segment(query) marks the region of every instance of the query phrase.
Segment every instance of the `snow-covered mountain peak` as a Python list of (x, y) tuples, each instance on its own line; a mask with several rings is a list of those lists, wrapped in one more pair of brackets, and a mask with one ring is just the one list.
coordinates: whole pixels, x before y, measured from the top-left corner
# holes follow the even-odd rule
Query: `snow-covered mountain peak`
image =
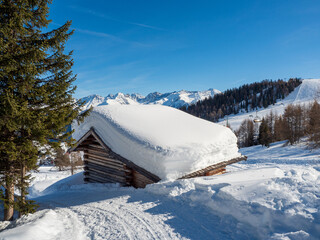
[(145, 98), (143, 95), (136, 93), (130, 95), (128, 94), (124, 94), (120, 92), (116, 94), (110, 94), (106, 97), (102, 97), (98, 95), (91, 95), (81, 99), (86, 102), (85, 109), (86, 109), (92, 106), (94, 107), (99, 105), (122, 104), (157, 104), (169, 106), (177, 108), (195, 103), (200, 100), (204, 100), (206, 98), (213, 97), (215, 94), (222, 93), (218, 90), (212, 88), (204, 91), (191, 91), (183, 90), (166, 93), (154, 92), (148, 94)]
[(81, 99), (81, 100), (85, 102), (84, 108), (87, 109), (91, 107), (92, 106), (94, 107), (99, 105), (103, 103), (105, 98), (99, 95), (95, 94), (91, 95), (90, 95)]

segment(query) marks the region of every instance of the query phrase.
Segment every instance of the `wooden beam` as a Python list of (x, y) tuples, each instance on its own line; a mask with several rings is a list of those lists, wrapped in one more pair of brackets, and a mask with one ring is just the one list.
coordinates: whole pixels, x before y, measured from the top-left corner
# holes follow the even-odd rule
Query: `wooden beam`
[(224, 168), (217, 168), (219, 169), (212, 170), (205, 172), (205, 176), (209, 176), (222, 174), (226, 172), (226, 169)]
[(206, 172), (217, 169), (226, 167), (228, 165), (241, 161), (246, 160), (247, 158), (246, 156), (243, 156), (236, 158), (226, 161), (222, 162), (212, 165), (200, 170), (194, 172), (186, 175), (178, 179), (184, 179), (191, 178), (199, 176), (204, 176)]
[(119, 175), (106, 172), (92, 168), (86, 167), (86, 172), (88, 172), (90, 176), (90, 173), (92, 173), (100, 176), (104, 178), (106, 177), (107, 178), (113, 179), (117, 182), (125, 182), (127, 178), (125, 176), (121, 176)]
[(99, 169), (95, 167), (93, 167), (90, 165), (85, 167), (84, 166), (84, 170), (88, 172), (88, 171), (92, 171), (103, 174), (109, 175), (113, 175), (117, 178), (125, 179), (130, 178), (130, 176), (125, 174), (125, 172), (116, 171), (112, 171), (112, 169), (110, 169), (107, 171), (104, 169), (99, 168), (101, 169)]
[(101, 159), (99, 159), (88, 156), (89, 157), (84, 158), (84, 160), (90, 162), (100, 165), (105, 166), (109, 166), (116, 169), (122, 169), (124, 165), (123, 163), (116, 163), (109, 161), (109, 162), (105, 160)]
[(102, 176), (93, 172), (86, 172), (86, 176), (89, 176), (89, 178), (96, 179), (100, 179), (100, 181), (104, 181), (106, 184), (107, 182), (114, 183), (118, 183), (122, 184), (127, 182), (124, 182), (126, 181), (120, 182), (110, 177), (104, 176)]
[(107, 166), (103, 166), (96, 164), (87, 162), (85, 165), (85, 167), (93, 168), (98, 170), (105, 171), (111, 173), (115, 173), (121, 176), (125, 176), (129, 175), (127, 173), (128, 170), (119, 168), (118, 170), (118, 168), (114, 168)]
[(123, 165), (124, 164), (123, 162), (113, 158), (110, 158), (110, 157), (106, 155), (107, 156), (98, 155), (94, 153), (90, 152), (85, 152), (84, 155), (85, 156), (89, 157), (87, 158), (98, 159), (104, 161), (113, 162), (111, 163)]

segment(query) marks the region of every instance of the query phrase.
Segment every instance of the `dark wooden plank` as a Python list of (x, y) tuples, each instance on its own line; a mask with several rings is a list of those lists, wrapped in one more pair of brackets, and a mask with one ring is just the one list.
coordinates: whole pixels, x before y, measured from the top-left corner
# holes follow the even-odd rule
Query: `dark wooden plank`
[(104, 161), (100, 159), (91, 158), (90, 156), (90, 158), (86, 158), (83, 160), (90, 162), (104, 166), (109, 166), (116, 169), (121, 169), (123, 168), (124, 164), (117, 164), (112, 162)]
[(110, 177), (121, 180), (125, 180), (127, 179), (125, 175), (118, 175), (117, 173), (113, 173), (107, 172), (103, 170), (98, 169), (90, 167), (85, 167), (85, 171), (90, 173), (92, 171), (96, 173), (97, 174), (104, 176), (104, 175), (108, 177)]
[(122, 184), (127, 182), (123, 181), (125, 182), (120, 182), (116, 180), (106, 176), (102, 176), (93, 172), (88, 172), (87, 176), (89, 176), (89, 178), (95, 179), (106, 182), (107, 184), (107, 182), (112, 183), (118, 183)]
[(86, 155), (95, 159), (100, 159), (102, 160), (111, 162), (117, 164), (124, 164), (123, 162), (118, 160), (119, 159), (110, 158), (109, 156), (105, 155), (101, 155), (94, 153), (93, 154), (90, 150), (84, 153), (86, 154), (83, 155)]
[(217, 168), (219, 169), (212, 170), (205, 172), (205, 174), (203, 175), (208, 176), (217, 175), (222, 174), (226, 172), (226, 169), (224, 168)]
[(247, 158), (246, 156), (243, 156), (236, 158), (226, 161), (216, 164), (212, 165), (200, 170), (194, 172), (186, 175), (178, 179), (184, 179), (191, 178), (199, 176), (204, 176), (205, 172), (206, 172), (220, 168), (226, 167), (228, 165), (241, 161), (246, 160)]
[(85, 152), (87, 153), (84, 153), (84, 157), (88, 159), (94, 159), (99, 161), (106, 162), (116, 165), (124, 165), (124, 163), (123, 162), (112, 159), (106, 157), (98, 156), (94, 154), (89, 153)]
[(98, 148), (94, 146), (90, 145), (87, 145), (86, 150), (87, 148), (88, 152), (91, 152), (97, 154), (97, 155), (106, 156), (110, 158), (109, 152), (106, 152), (106, 150), (102, 148)]
[(89, 147), (96, 148), (100, 149), (105, 150), (98, 142), (96, 144), (90, 143), (92, 144), (88, 144)]
[(89, 163), (89, 162), (85, 164), (85, 168), (87, 167), (96, 169), (102, 171), (108, 172), (109, 173), (116, 174), (120, 176), (127, 176), (126, 170), (111, 168), (104, 166), (102, 166), (97, 164)]
[(124, 183), (128, 182), (126, 178), (121, 178), (115, 175), (106, 174), (106, 173), (97, 172), (97, 171), (93, 169), (89, 169), (91, 170), (88, 170), (89, 176), (92, 175), (99, 176), (101, 178), (111, 180), (115, 182)]
[(125, 175), (126, 175), (130, 174), (130, 170), (124, 168), (124, 166), (122, 167), (115, 167), (112, 165), (103, 165), (98, 162), (94, 162), (90, 160), (90, 161), (85, 160), (84, 163), (85, 166), (94, 167), (98, 169), (98, 168), (102, 169), (106, 171), (116, 171), (120, 173), (121, 172)]
[(134, 170), (133, 169), (132, 176), (132, 185), (137, 188), (143, 188), (148, 184), (154, 183), (154, 181), (150, 179), (138, 172)]

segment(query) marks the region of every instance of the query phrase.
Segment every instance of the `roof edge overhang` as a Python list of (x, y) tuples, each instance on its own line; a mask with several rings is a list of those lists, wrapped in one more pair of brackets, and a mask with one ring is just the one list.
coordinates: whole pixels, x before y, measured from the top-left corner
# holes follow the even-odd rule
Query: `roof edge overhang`
[(98, 135), (93, 127), (91, 127), (90, 130), (81, 137), (74, 146), (67, 150), (70, 153), (74, 151), (77, 151), (77, 149), (81, 144), (83, 142), (90, 136), (93, 136), (98, 143), (107, 151), (111, 151), (113, 156), (130, 168), (149, 178), (151, 180), (155, 182), (159, 182), (161, 180), (159, 177), (143, 168), (137, 165), (131, 161), (112, 151), (104, 142), (99, 135)]

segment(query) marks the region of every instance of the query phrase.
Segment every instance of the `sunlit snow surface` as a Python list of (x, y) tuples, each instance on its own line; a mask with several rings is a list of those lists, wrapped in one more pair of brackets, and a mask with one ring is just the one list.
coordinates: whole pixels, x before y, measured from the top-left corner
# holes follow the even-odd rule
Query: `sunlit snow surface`
[(72, 125), (75, 130), (73, 137), (78, 140), (92, 127), (109, 147), (115, 152), (163, 179), (176, 179), (190, 173), (204, 168), (216, 163), (232, 159), (240, 156), (236, 143), (237, 139), (230, 129), (214, 123), (200, 119), (174, 108), (158, 105), (108, 105), (95, 107), (91, 113), (80, 126), (76, 123)]
[[(145, 189), (121, 188), (116, 185), (100, 184), (83, 184), (83, 177), (81, 173), (65, 179), (67, 172), (49, 171), (49, 167), (41, 167), (39, 173), (34, 173), (35, 181), (31, 188), (32, 192), (38, 192), (33, 197), (40, 205), (40, 211), (32, 215), (26, 216), (14, 222), (0, 233), (0, 239), (76, 239), (221, 239), (320, 239), (320, 150), (308, 150), (306, 145), (302, 143), (298, 145), (282, 147), (284, 142), (274, 143), (268, 148), (257, 146), (241, 149), (242, 153), (248, 156), (247, 162), (233, 164), (227, 168), (228, 173), (222, 175), (175, 181), (161, 182), (157, 184), (150, 185)], [(47, 188), (40, 193), (40, 189), (44, 189), (47, 183)], [(52, 184), (60, 177), (62, 180)]]
[[(31, 197), (40, 204), (40, 210), (36, 213), (22, 218), (12, 223), (4, 222), (0, 223), (0, 239), (49, 240), (66, 239), (70, 240), (93, 239), (238, 239), (281, 239), (286, 240), (319, 239), (320, 233), (320, 150), (309, 150), (304, 143), (283, 147), (284, 142), (273, 143), (269, 148), (258, 146), (241, 149), (241, 153), (248, 156), (248, 161), (228, 166), (228, 174), (184, 180), (162, 182), (148, 186), (144, 189), (122, 188), (115, 185), (91, 184), (83, 184), (82, 172), (67, 179), (68, 172), (59, 172), (49, 167), (41, 167), (39, 173), (34, 173), (35, 180), (30, 189)], [(288, 103), (305, 103), (312, 100), (317, 96), (320, 80), (305, 80), (301, 86), (281, 102), (263, 111), (258, 112), (259, 116), (267, 113), (272, 109), (281, 112)], [(244, 118), (249, 117), (250, 113), (228, 119), (232, 126), (238, 126)]]

